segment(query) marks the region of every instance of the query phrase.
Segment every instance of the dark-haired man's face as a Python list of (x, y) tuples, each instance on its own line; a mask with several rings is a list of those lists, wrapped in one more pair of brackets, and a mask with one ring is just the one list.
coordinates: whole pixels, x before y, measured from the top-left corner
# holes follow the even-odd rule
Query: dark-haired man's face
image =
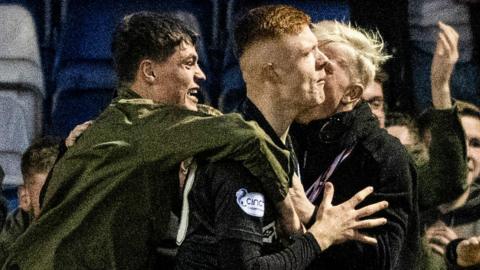
[(186, 107), (188, 109), (196, 111), (198, 100), (197, 96), (200, 90), (199, 83), (206, 79), (205, 75), (198, 65), (198, 56), (195, 48), (193, 45), (184, 42), (178, 46), (172, 55), (164, 61), (159, 63), (158, 62), (154, 63), (154, 72), (156, 76), (154, 88), (153, 98), (154, 102), (178, 105)]

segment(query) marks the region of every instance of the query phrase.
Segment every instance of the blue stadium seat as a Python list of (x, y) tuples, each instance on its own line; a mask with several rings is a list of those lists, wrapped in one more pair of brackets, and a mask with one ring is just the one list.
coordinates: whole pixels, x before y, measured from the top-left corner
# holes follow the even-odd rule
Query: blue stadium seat
[(29, 11), (21, 5), (9, 4), (0, 4), (0, 127), (0, 165), (6, 170), (5, 186), (15, 186), (22, 183), (20, 168), (20, 157), (33, 138), (40, 135), (42, 131), (42, 123), (43, 103), (45, 98), (44, 79), (41, 65), (39, 49), (34, 21)]
[(51, 0), (0, 0), (0, 5), (18, 5), (24, 7), (30, 14), (34, 18), (36, 32), (38, 35), (38, 43), (42, 46), (47, 46), (50, 41), (51, 35)]
[(130, 13), (143, 10), (162, 12), (171, 12), (193, 26), (202, 36), (198, 45), (200, 64), (208, 76), (209, 72), (208, 46), (212, 46), (214, 31), (211, 26), (217, 23), (213, 14), (214, 2), (207, 0), (192, 0), (164, 1), (152, 0), (148, 1), (130, 0), (126, 1), (104, 0), (96, 0), (74, 1), (62, 0), (62, 13), (60, 32), (53, 72), (56, 79), (56, 88), (52, 102), (52, 130), (46, 131), (53, 135), (66, 136), (74, 126), (87, 120), (93, 119), (107, 106), (114, 94), (116, 80), (111, 57), (111, 36), (115, 26), (124, 16)]
[(284, 4), (293, 6), (302, 10), (311, 16), (313, 22), (324, 20), (331, 20), (335, 19), (341, 21), (348, 21), (350, 16), (349, 6), (346, 0), (335, 1), (333, 0), (304, 0), (300, 1), (290, 0), (261, 0), (251, 1), (229, 0), (227, 8), (226, 23), (226, 31), (228, 34), (227, 46), (223, 63), (223, 67), (221, 84), (221, 92), (219, 100), (219, 108), (225, 112), (232, 112), (245, 97), (245, 85), (239, 68), (238, 59), (234, 56), (233, 41), (233, 33), (234, 25), (237, 19), (251, 9), (262, 5), (271, 4)]

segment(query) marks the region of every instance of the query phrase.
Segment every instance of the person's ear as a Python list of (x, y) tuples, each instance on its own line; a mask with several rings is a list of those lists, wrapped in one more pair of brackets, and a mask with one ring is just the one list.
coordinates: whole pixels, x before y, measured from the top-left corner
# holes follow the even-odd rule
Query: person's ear
[(279, 77), (279, 75), (275, 68), (275, 67), (274, 63), (268, 62), (270, 63), (265, 63), (262, 67), (262, 78), (269, 82), (277, 82)]
[(357, 83), (349, 86), (347, 88), (342, 98), (342, 103), (346, 105), (347, 104), (351, 104), (356, 102), (361, 99), (364, 89), (363, 85)]
[(145, 81), (149, 83), (153, 83), (155, 81), (156, 77), (155, 71), (154, 68), (154, 63), (153, 61), (148, 59), (145, 59), (141, 61), (139, 65), (139, 70), (141, 74), (141, 76)]

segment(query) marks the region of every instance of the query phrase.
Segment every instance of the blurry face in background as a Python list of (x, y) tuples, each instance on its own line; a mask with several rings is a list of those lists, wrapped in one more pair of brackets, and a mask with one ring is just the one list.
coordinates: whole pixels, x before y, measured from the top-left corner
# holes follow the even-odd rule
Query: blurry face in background
[(398, 125), (396, 126), (390, 126), (386, 128), (387, 132), (391, 135), (399, 139), (403, 146), (404, 145), (414, 145), (415, 141), (410, 131), (407, 126), (402, 126)]
[(470, 184), (475, 178), (480, 176), (480, 119), (470, 116), (461, 116), (461, 122), (463, 127), (465, 131), (467, 147), (467, 156), (468, 172), (467, 179)]
[(35, 218), (39, 217), (40, 211), (40, 206), (39, 199), (41, 190), (45, 182), (48, 175), (48, 171), (44, 173), (31, 173), (27, 175), (24, 176), (25, 189), (30, 200), (30, 209), (33, 213)]
[(385, 119), (384, 98), (382, 85), (379, 82), (375, 81), (368, 85), (364, 90), (362, 95), (362, 99), (368, 103), (371, 109), (372, 113), (376, 116), (379, 121), (381, 128), (385, 128)]
[(22, 210), (26, 212), (30, 212), (31, 208), (30, 198), (28, 194), (27, 190), (24, 185), (20, 185), (17, 189), (17, 194), (19, 201), (19, 206)]

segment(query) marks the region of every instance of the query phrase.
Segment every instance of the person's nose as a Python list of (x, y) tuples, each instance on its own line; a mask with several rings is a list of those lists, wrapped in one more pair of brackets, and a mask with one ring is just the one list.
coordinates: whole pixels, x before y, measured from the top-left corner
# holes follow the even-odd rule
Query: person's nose
[(327, 56), (317, 48), (316, 51), (316, 69), (318, 70), (325, 69), (325, 68), (329, 62), (329, 60)]
[(206, 76), (205, 74), (197, 63), (195, 72), (194, 77), (195, 75), (195, 80), (198, 81), (204, 81), (206, 80)]

